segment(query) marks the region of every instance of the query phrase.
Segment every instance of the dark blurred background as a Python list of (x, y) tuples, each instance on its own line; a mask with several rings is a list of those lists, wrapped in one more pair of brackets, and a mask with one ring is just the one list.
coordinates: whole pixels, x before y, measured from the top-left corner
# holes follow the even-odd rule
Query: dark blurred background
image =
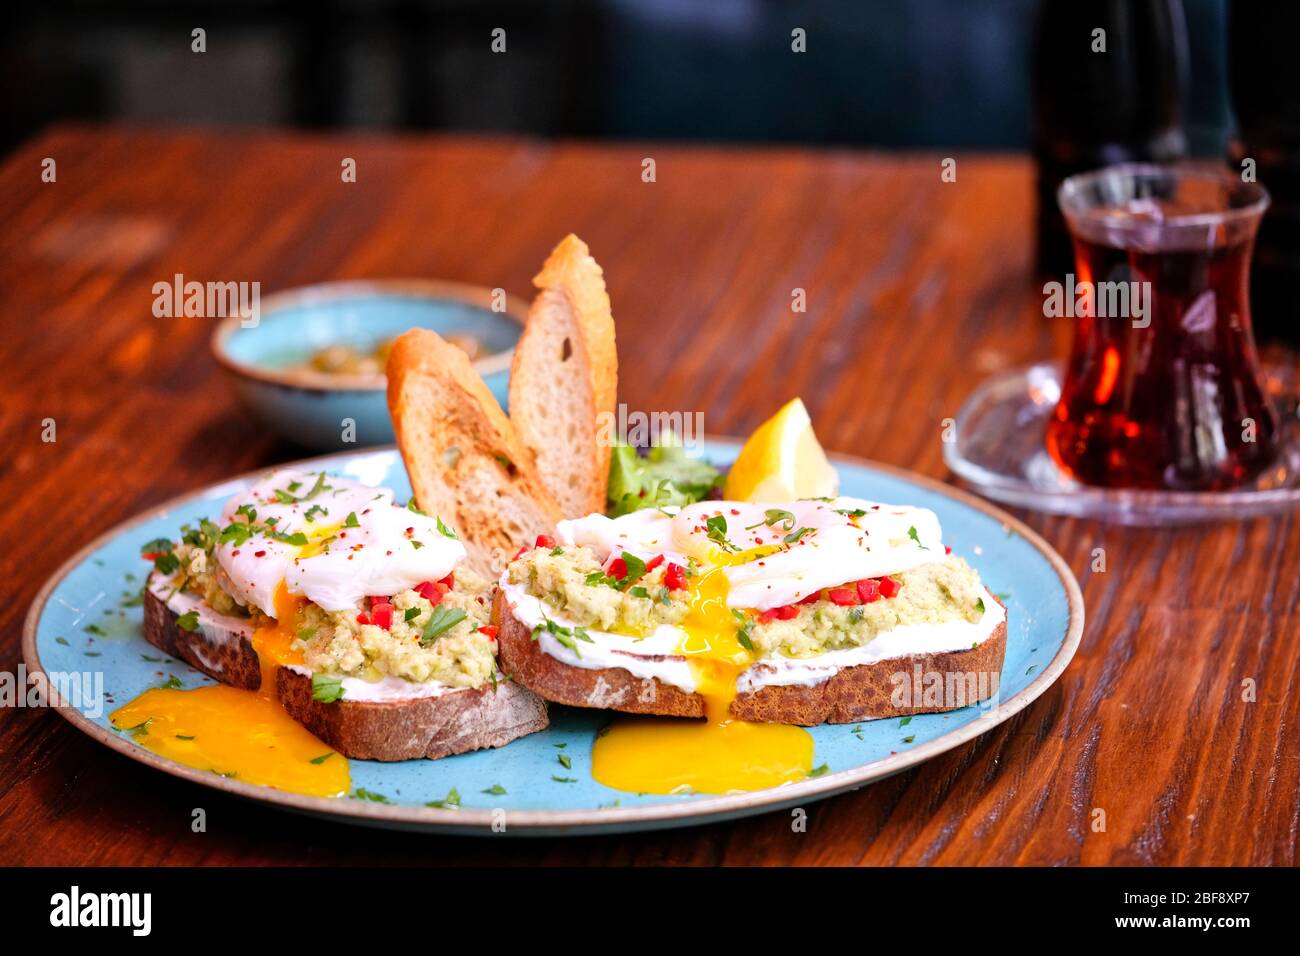
[[(774, 0), (321, 0), (313, 3), (252, 0), (42, 0), (6, 4), (0, 149), (8, 150), (52, 121), (74, 119), (163, 124), (226, 124), (321, 128), (493, 131), (536, 135), (914, 147), (1025, 149), (1031, 144), (1031, 59), (1038, 0), (816, 0), (795, 5)], [(1231, 126), (1225, 63), (1226, 0), (1185, 0), (1187, 73), (1182, 116), (1191, 153), (1222, 156)], [(790, 30), (805, 28), (809, 55), (790, 56)], [(506, 29), (507, 56), (492, 53), (489, 37), (494, 27)], [(207, 53), (192, 54), (190, 30), (206, 29)], [(1105, 6), (1105, 0), (1044, 0), (1049, 3)]]

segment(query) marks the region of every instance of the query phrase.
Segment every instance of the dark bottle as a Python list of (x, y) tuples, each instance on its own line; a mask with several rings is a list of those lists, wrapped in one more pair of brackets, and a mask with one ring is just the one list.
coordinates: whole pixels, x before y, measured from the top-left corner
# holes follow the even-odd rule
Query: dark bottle
[(1253, 160), (1253, 175), (1268, 189), (1273, 203), (1264, 216), (1257, 238), (1251, 277), (1251, 300), (1257, 338), (1300, 346), (1300, 58), (1296, 55), (1295, 38), (1300, 28), (1300, 4), (1232, 1), (1229, 11), (1229, 74), (1231, 94), (1239, 132), (1229, 147), (1229, 159), (1238, 174), (1249, 172), (1245, 160)]
[[(1056, 190), (1066, 177), (1122, 161), (1166, 162), (1185, 157), (1187, 150), (1181, 105), (1186, 81), (1186, 24), (1181, 0), (1041, 0), (1038, 10), (1033, 76), (1034, 153), (1037, 170), (1037, 267), (1040, 273), (1059, 276), (1072, 271), (1074, 259), (1070, 238), (1056, 201)], [(1096, 30), (1104, 30), (1104, 51), (1098, 49)]]

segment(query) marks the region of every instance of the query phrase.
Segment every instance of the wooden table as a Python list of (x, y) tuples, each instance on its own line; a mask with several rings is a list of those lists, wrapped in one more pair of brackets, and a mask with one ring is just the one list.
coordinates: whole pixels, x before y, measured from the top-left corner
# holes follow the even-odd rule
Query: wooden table
[[(154, 319), (152, 284), (178, 273), (203, 280), (260, 280), (264, 292), (334, 278), (436, 276), (530, 294), (530, 278), (552, 245), (569, 230), (583, 236), (605, 269), (618, 320), (622, 398), (632, 409), (703, 410), (709, 432), (745, 434), (790, 395), (803, 395), (825, 446), (945, 478), (939, 424), (986, 374), (1064, 351), (1069, 320), (1046, 321), (1031, 270), (1031, 166), (1023, 157), (959, 156), (955, 184), (940, 180), (940, 156), (782, 150), (698, 150), (655, 145), (591, 146), (476, 139), (394, 139), (56, 128), (11, 156), (0, 170), (0, 235), (5, 374), (1, 379), (0, 546), (0, 670), (18, 666), (20, 621), (39, 586), (69, 554), (115, 523), (168, 498), (238, 472), (301, 456), (239, 412), (208, 351), (209, 319)], [(195, 788), (106, 751), (47, 710), (0, 713), (0, 862), (75, 864), (442, 862), (853, 864), (1296, 864), (1300, 815), (1300, 563), (1300, 524), (1294, 516), (1189, 530), (1134, 530), (1030, 514), (1025, 519), (1059, 549), (1082, 582), (1088, 621), (1077, 658), (1054, 688), (1018, 716), (958, 750), (858, 792), (811, 806), (807, 833), (793, 833), (783, 813), (704, 828), (623, 837), (546, 840), (423, 837), (321, 823)], [(208, 833), (190, 832), (193, 807), (207, 808)], [(340, 181), (343, 158), (357, 159), (357, 182)], [(57, 420), (57, 443), (41, 442), (42, 419)], [(42, 158), (57, 161), (57, 182), (41, 182)], [(1090, 571), (1093, 548), (1106, 548), (1106, 573)], [(807, 313), (791, 312), (793, 289), (806, 289)], [(656, 159), (656, 182), (642, 182), (642, 158)], [(1241, 701), (1245, 680), (1256, 682), (1257, 701)]]

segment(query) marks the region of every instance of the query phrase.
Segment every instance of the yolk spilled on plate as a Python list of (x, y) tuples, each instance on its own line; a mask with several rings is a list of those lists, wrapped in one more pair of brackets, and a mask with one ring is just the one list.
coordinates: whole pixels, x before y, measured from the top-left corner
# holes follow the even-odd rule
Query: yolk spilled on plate
[(275, 595), (276, 620), (255, 631), (250, 639), (261, 660), (262, 684), (256, 692), (218, 684), (189, 689), (151, 688), (112, 713), (109, 719), (118, 730), (130, 730), (136, 743), (174, 762), (246, 782), (314, 796), (337, 796), (350, 791), (349, 763), (290, 716), (281, 706), (275, 688), (275, 672), (281, 664), (302, 663), (301, 653), (292, 649), (295, 621), (303, 600), (290, 595), (282, 581)]
[[(780, 724), (744, 722), (730, 716), (730, 706), (736, 695), (736, 679), (756, 658), (739, 640), (741, 621), (727, 604), (728, 580), (719, 565), (692, 580), (689, 611), (681, 626), (686, 634), (677, 651), (685, 656), (696, 680), (696, 689), (706, 702), (705, 721), (655, 717), (619, 719), (596, 741), (592, 755), (592, 775), (606, 786), (630, 792), (664, 794), (691, 792), (715, 794), (762, 789), (805, 778), (812, 767), (813, 739), (804, 728)], [(738, 563), (755, 555), (743, 552), (720, 563)]]

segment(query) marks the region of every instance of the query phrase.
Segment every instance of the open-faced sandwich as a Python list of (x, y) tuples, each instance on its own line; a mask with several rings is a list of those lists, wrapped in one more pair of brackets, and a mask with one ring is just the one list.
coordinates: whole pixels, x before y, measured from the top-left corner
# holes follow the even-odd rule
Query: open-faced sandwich
[(945, 548), (937, 515), (928, 510), (837, 496), (837, 478), (816, 441), (802, 403), (793, 400), (752, 436), (726, 484), (727, 500), (713, 500), (721, 483), (715, 470), (671, 446), (638, 451), (609, 441), (600, 424), (614, 418), (614, 327), (601, 271), (578, 240), (570, 237), (558, 246), (536, 281), (541, 289), (512, 370), (510, 418), (468, 378), (468, 365), (431, 332), (411, 332), (397, 341), (389, 367), (390, 407), (417, 497), (456, 517), (477, 567), (501, 574), (493, 612), (502, 670), (551, 702), (654, 717), (613, 721), (595, 744), (592, 774), (611, 787), (642, 792), (747, 790), (798, 780), (812, 771), (813, 744), (803, 726), (952, 710), (996, 695), (1005, 647), (1007, 613), (970, 566)]
[[(493, 584), (464, 567), (465, 547), (441, 518), (395, 502), (391, 491), (323, 472), (280, 470), (231, 498), (216, 521), (205, 519), (184, 529), (179, 541), (157, 540), (145, 547), (155, 565), (144, 594), (145, 639), (229, 687), (151, 690), (113, 715), (118, 726), (149, 722), (147, 736), (181, 762), (201, 763), (221, 772), (265, 777), (284, 756), (260, 749), (257, 740), (238, 742), (269, 720), (281, 727), (290, 717), (344, 757), (391, 761), (439, 757), (502, 744), (547, 726), (545, 702), (498, 671), (495, 626), (489, 623)], [(309, 746), (311, 759), (330, 751), (318, 743)]]

